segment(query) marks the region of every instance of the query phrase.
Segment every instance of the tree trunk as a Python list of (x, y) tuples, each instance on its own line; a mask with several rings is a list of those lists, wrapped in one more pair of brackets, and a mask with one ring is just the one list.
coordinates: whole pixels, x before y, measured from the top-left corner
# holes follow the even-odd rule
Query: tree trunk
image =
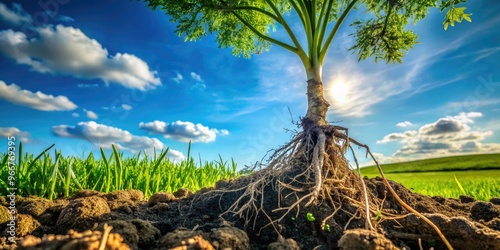
[(306, 123), (313, 123), (306, 126), (313, 125), (327, 125), (326, 115), (329, 105), (329, 104), (324, 97), (324, 91), (322, 82), (320, 77), (310, 78), (307, 82), (308, 83), (307, 87), (308, 107), (307, 113), (305, 118), (309, 121)]

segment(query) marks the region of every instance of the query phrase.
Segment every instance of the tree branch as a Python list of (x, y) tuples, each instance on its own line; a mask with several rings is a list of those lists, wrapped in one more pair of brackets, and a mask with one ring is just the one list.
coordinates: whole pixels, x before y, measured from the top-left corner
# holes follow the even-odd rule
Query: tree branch
[(349, 12), (351, 11), (355, 4), (358, 0), (352, 0), (351, 2), (346, 8), (339, 19), (337, 21), (335, 25), (330, 33), (321, 50), (319, 57), (319, 62), (322, 64), (331, 43), (340, 26), (346, 17)]
[(298, 49), (286, 43), (265, 35), (260, 32), (237, 13), (235, 11), (231, 11), (232, 14), (237, 18), (247, 27), (258, 36), (263, 39), (286, 49), (296, 54), (297, 54), (298, 50)]
[(266, 0), (266, 1), (278, 18), (280, 20), (277, 20), (285, 29), (295, 46), (298, 50), (303, 50), (298, 40), (286, 21), (283, 17), (279, 11), (279, 10), (275, 4), (270, 0)]
[[(319, 20), (318, 24), (321, 25), (318, 29), (318, 31), (319, 29), (317, 42), (319, 47), (321, 48), (328, 24), (329, 18), (334, 0), (329, 0), (326, 9), (326, 13), (324, 16), (320, 16), (320, 20)], [(323, 5), (323, 10), (325, 9)]]

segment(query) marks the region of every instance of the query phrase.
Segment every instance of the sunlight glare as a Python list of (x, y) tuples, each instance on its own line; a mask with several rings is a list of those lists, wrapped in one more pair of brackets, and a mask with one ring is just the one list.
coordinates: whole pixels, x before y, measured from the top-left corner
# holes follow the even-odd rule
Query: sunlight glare
[(349, 87), (347, 83), (346, 85), (346, 82), (341, 80), (337, 80), (331, 85), (330, 89), (330, 93), (336, 103), (342, 104), (346, 103), (348, 98), (347, 97), (349, 91)]

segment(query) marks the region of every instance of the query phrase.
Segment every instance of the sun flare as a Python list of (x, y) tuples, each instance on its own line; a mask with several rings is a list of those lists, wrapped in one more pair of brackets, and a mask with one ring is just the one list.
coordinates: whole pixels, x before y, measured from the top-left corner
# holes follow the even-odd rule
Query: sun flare
[(347, 85), (345, 81), (339, 80), (337, 80), (331, 85), (330, 90), (330, 94), (333, 99), (335, 103), (343, 104), (347, 102), (347, 98), (349, 90), (349, 86)]

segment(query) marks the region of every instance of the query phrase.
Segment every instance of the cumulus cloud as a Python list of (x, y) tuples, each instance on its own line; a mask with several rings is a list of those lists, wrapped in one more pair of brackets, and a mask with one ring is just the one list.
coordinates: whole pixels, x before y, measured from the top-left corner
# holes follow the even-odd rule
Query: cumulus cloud
[[(482, 117), (482, 113), (476, 112), (463, 112), (455, 116), (448, 116), (441, 118), (434, 122), (421, 126), (418, 131), (412, 130), (406, 131), (402, 133), (392, 133), (387, 135), (376, 143), (382, 144), (392, 142), (399, 142), (403, 146), (393, 154), (391, 157), (401, 159), (406, 158), (407, 160), (411, 159), (435, 157), (441, 156), (471, 153), (487, 153), (500, 152), (500, 144), (490, 143), (483, 143), (482, 141), (493, 135), (493, 131), (475, 129), (471, 126), (475, 121), (475, 119)], [(383, 159), (389, 160), (390, 156)]]
[(32, 19), (30, 15), (22, 8), (22, 6), (16, 3), (12, 3), (12, 9), (9, 9), (4, 3), (0, 3), (0, 19), (2, 19), (7, 22), (14, 25), (22, 25), (25, 23), (31, 23)]
[(408, 127), (413, 125), (412, 123), (408, 121), (403, 121), (405, 122), (400, 122), (396, 124), (397, 127), (401, 127), (403, 128)]
[(178, 121), (170, 123), (166, 123), (162, 121), (155, 120), (155, 121), (146, 123), (142, 122), (139, 124), (139, 128), (149, 132), (149, 133), (160, 134), (167, 138), (179, 141), (186, 142), (192, 141), (193, 142), (202, 142), (207, 143), (212, 142), (216, 140), (217, 135), (224, 136), (228, 135), (229, 131), (225, 129), (220, 130), (212, 128), (207, 127), (199, 123), (195, 124), (191, 122)]
[(418, 132), (413, 130), (409, 131), (406, 131), (402, 133), (392, 133), (385, 136), (384, 137), (382, 140), (377, 141), (377, 144), (382, 144), (394, 141), (401, 141), (405, 142), (408, 141), (416, 136)]
[(29, 143), (31, 141), (31, 137), (30, 133), (23, 131), (15, 127), (0, 127), (0, 137), (12, 137), (12, 136), (16, 137), (16, 140), (19, 140), (25, 143)]
[(155, 71), (150, 71), (149, 67), (146, 62), (132, 54), (122, 53), (118, 53), (114, 55), (110, 55), (106, 49), (97, 41), (86, 36), (80, 29), (58, 25), (54, 27), (52, 24), (47, 26), (36, 27), (35, 31), (38, 35), (36, 38), (28, 39), (24, 33), (8, 30), (0, 31), (0, 52), (13, 59), (19, 64), (28, 65), (34, 71), (47, 74), (55, 74), (68, 75), (82, 79), (101, 79), (105, 84), (114, 83), (133, 89), (145, 90), (154, 88), (162, 84)]
[[(152, 149), (162, 150), (166, 148), (164, 144), (157, 139), (144, 136), (136, 136), (125, 130), (97, 123), (93, 121), (87, 122), (79, 122), (76, 126), (64, 125), (52, 126), (52, 133), (59, 137), (83, 139), (92, 143), (97, 147), (101, 147), (106, 149), (110, 149), (112, 143), (121, 150), (131, 151), (133, 153), (137, 153), (144, 150), (149, 151), (154, 150)], [(170, 149), (167, 156), (176, 161), (179, 161), (185, 158), (183, 154), (179, 151)]]
[(80, 115), (77, 113), (75, 112), (71, 114), (73, 115), (71, 116), (75, 117), (79, 117)]
[(121, 105), (122, 109), (127, 110), (131, 110), (132, 108), (133, 107), (127, 104), (123, 104)]
[(177, 73), (176, 77), (175, 77), (171, 79), (177, 83), (180, 83), (181, 80), (183, 80), (183, 76), (179, 73)]
[(95, 120), (98, 119), (98, 115), (94, 112), (89, 110), (84, 109), (84, 111), (86, 114), (87, 118)]
[(25, 106), (33, 109), (45, 111), (62, 111), (73, 110), (77, 108), (77, 105), (72, 102), (65, 96), (56, 96), (45, 94), (39, 91), (35, 93), (31, 92), (32, 91), (22, 89), (15, 84), (8, 85), (3, 81), (0, 80), (0, 98), (17, 105)]
[(194, 72), (191, 72), (190, 74), (193, 79), (200, 82), (203, 81), (201, 78), (202, 77)]

